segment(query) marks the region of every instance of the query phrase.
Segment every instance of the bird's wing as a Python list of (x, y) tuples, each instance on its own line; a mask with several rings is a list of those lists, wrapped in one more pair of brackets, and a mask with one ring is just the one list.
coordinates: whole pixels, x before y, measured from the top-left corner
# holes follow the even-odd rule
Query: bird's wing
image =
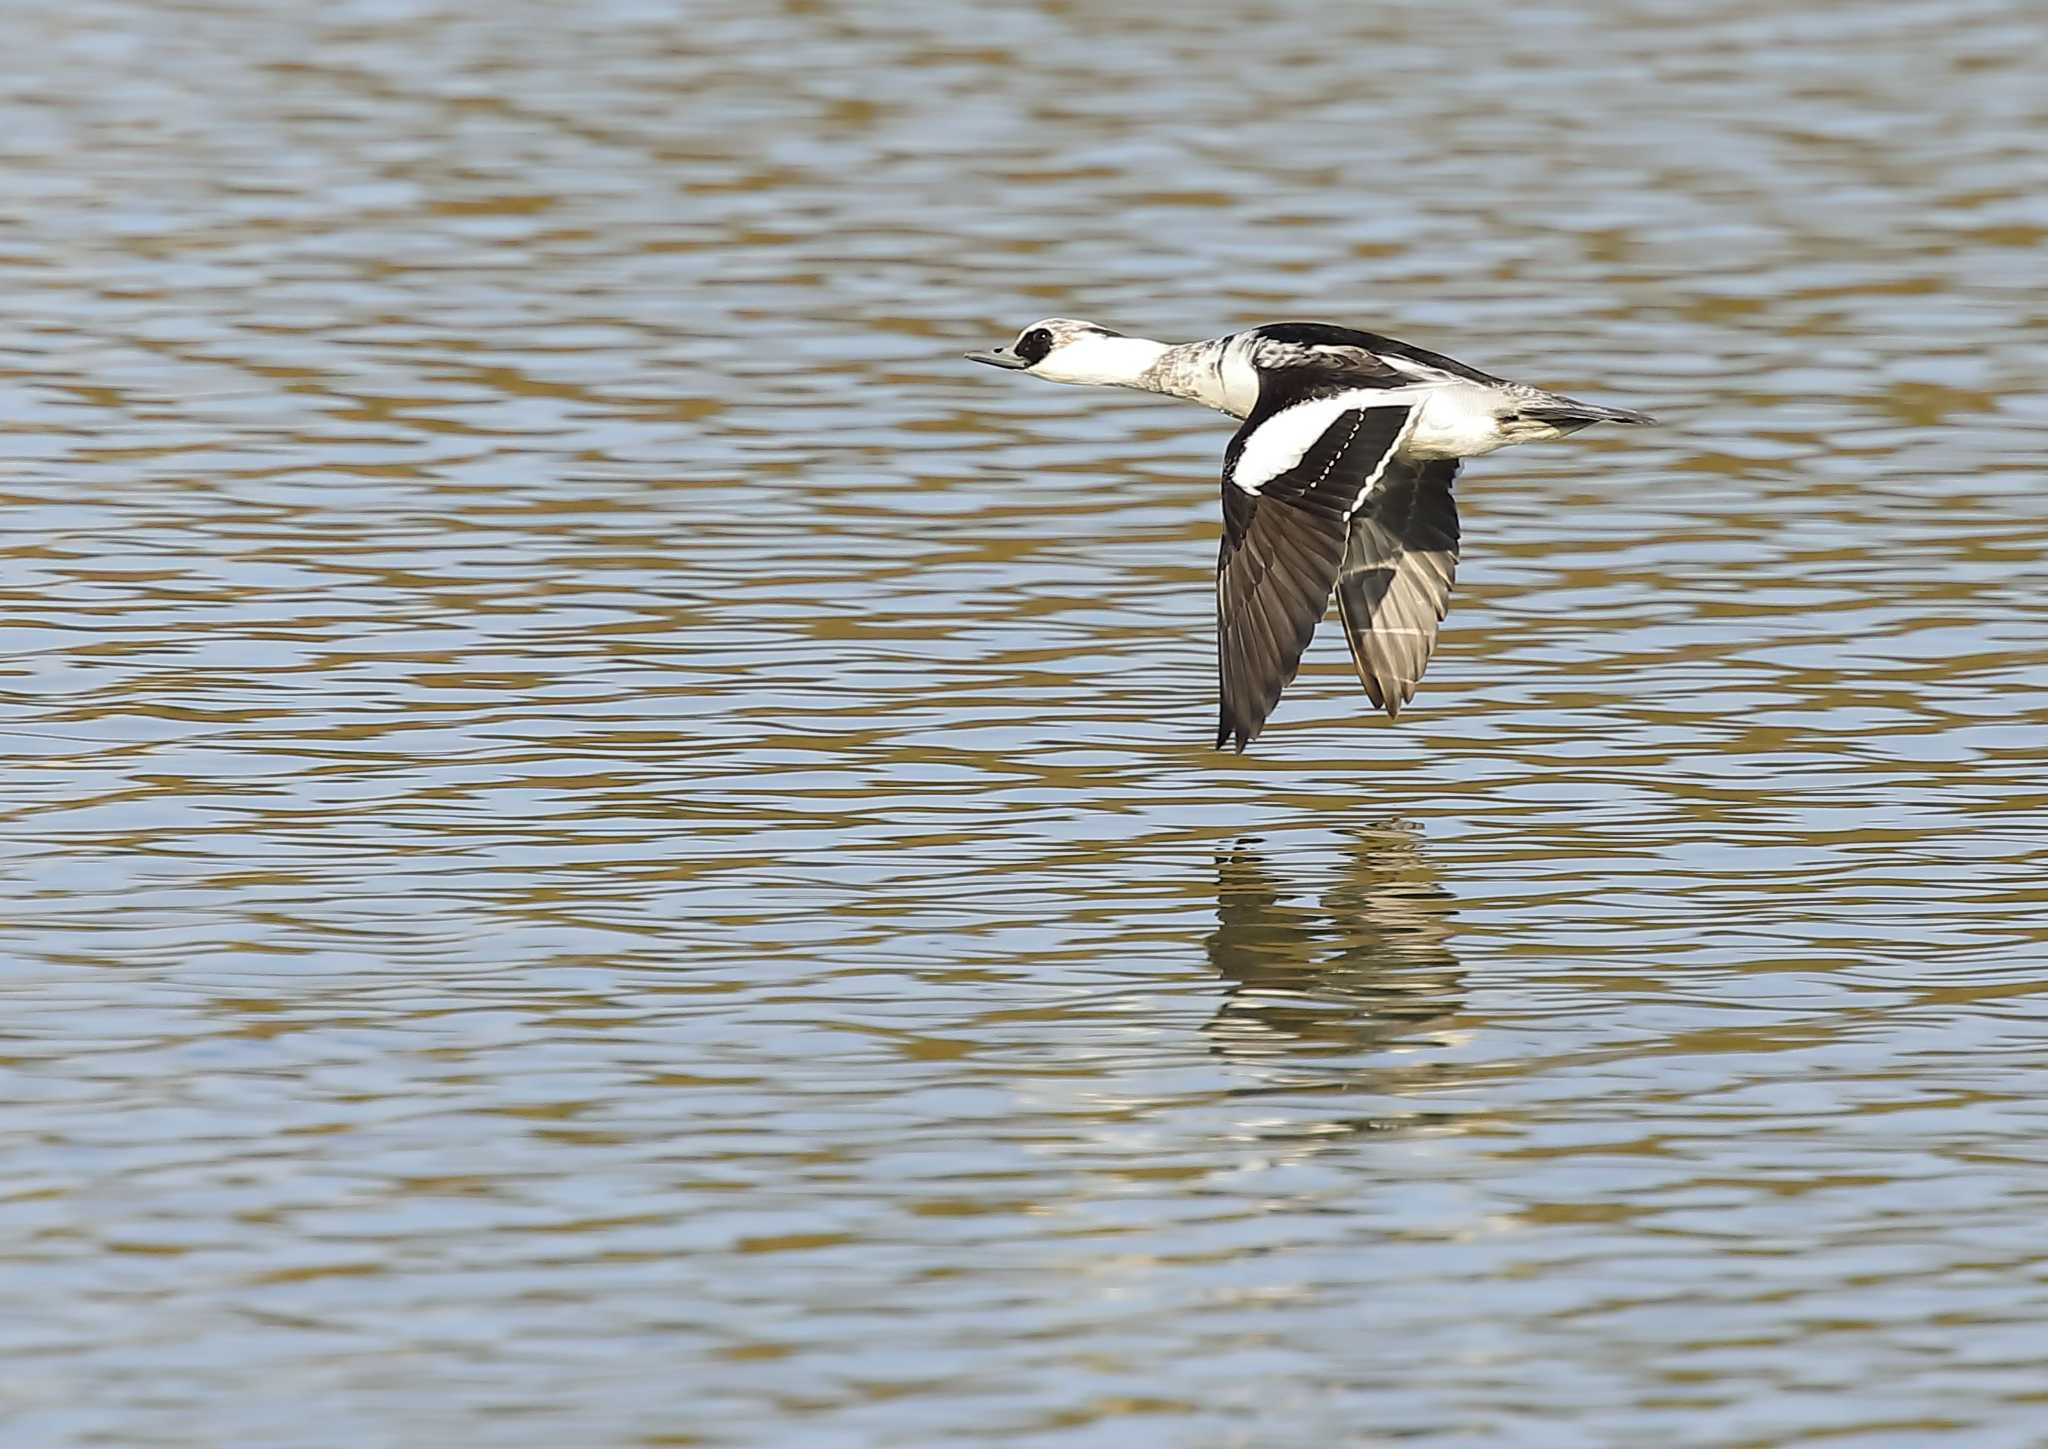
[(1353, 657), (1368, 698), (1392, 718), (1411, 699), (1433, 649), (1454, 583), (1460, 528), (1452, 488), (1460, 463), (1457, 459), (1417, 460), (1395, 457), (1351, 518), (1336, 591)]
[(1227, 450), (1222, 485), (1225, 528), (1219, 555), (1217, 583), (1220, 702), (1217, 748), (1234, 741), (1239, 752), (1257, 736), (1285, 686), (1292, 680), (1342, 570), (1353, 515), (1372, 498), (1412, 423), (1413, 408), (1384, 401), (1372, 391), (1356, 388), (1290, 402), (1263, 397)]
[(1443, 355), (1378, 334), (1328, 324), (1294, 323), (1265, 324), (1253, 330), (1251, 359), (1263, 374), (1301, 370), (1339, 375), (1359, 386), (1389, 388), (1469, 382), (1499, 386), (1503, 380)]

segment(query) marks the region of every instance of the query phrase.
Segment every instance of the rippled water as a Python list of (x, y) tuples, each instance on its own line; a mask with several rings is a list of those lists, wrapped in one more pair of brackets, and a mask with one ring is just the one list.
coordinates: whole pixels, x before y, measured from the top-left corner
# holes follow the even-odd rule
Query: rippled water
[[(9, 1445), (1636, 1445), (2040, 1443), (2048, 1322), (2048, 538), (2043, 17), (2021, 3), (1443, 5), (437, 4), (85, 3), (0, 10), (0, 256), (8, 275), (0, 400), (6, 1098), (0, 1321)], [(1048, 311), (1176, 340), (1301, 315), (1377, 327), (1504, 373), (1666, 417), (1665, 429), (1503, 453), (1467, 470), (1461, 591), (1424, 691), (1397, 727), (1372, 716), (1333, 628), (1250, 755), (1210, 752), (1215, 474), (1229, 422), (1183, 404), (1046, 387), (958, 361)]]

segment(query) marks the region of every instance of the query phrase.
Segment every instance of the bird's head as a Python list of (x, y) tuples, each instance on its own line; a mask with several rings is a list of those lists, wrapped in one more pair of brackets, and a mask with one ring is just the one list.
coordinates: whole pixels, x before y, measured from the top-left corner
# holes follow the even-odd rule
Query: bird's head
[(1022, 371), (1055, 382), (1130, 386), (1162, 349), (1160, 344), (1135, 339), (1086, 321), (1050, 317), (1026, 327), (1009, 347), (966, 353), (967, 359), (997, 367)]

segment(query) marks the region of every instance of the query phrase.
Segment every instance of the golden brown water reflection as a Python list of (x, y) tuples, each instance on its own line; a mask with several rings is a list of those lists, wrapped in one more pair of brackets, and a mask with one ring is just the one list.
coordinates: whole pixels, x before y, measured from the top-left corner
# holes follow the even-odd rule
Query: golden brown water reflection
[[(7, 266), (0, 701), (7, 713), (5, 1332), (10, 1446), (1245, 1444), (2032, 1444), (2043, 1412), (2048, 1021), (2048, 502), (2042, 484), (2043, 19), (2011, 3), (1498, 7), (450, 4), (86, 3), (1, 10), (0, 147)], [(1484, 459), (1466, 475), (1468, 564), (1428, 688), (1398, 728), (1373, 719), (1332, 636), (1249, 757), (1213, 754), (1209, 591), (1221, 418), (981, 373), (956, 357), (1050, 311), (1177, 338), (1302, 314), (1372, 325), (1514, 375), (1665, 416), (1665, 430)]]

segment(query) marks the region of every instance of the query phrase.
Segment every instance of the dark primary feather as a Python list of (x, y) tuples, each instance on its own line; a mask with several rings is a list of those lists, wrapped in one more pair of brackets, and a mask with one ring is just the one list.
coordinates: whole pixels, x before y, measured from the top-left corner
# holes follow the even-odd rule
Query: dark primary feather
[(1330, 602), (1348, 547), (1347, 511), (1401, 435), (1412, 410), (1396, 406), (1354, 409), (1338, 415), (1292, 469), (1265, 482), (1256, 497), (1239, 488), (1232, 478), (1247, 439), (1288, 405), (1263, 398), (1231, 443), (1222, 476), (1225, 529), (1218, 561), (1218, 648), (1220, 696), (1217, 748), (1233, 742), (1240, 752), (1258, 735), (1286, 685), (1295, 677), (1302, 655)]
[(1256, 737), (1287, 683), (1295, 677), (1301, 656), (1326, 610), (1345, 546), (1341, 524), (1286, 504), (1245, 500), (1253, 505), (1253, 519), (1235, 544), (1226, 536), (1218, 566), (1218, 648), (1220, 696), (1217, 748), (1234, 741), (1239, 752)]
[(1460, 463), (1454, 459), (1420, 461), (1392, 459), (1378, 487), (1353, 516), (1336, 589), (1347, 637), (1367, 697), (1393, 717), (1411, 699), (1431, 654), (1449, 602), (1458, 556), (1459, 526), (1452, 486)]

